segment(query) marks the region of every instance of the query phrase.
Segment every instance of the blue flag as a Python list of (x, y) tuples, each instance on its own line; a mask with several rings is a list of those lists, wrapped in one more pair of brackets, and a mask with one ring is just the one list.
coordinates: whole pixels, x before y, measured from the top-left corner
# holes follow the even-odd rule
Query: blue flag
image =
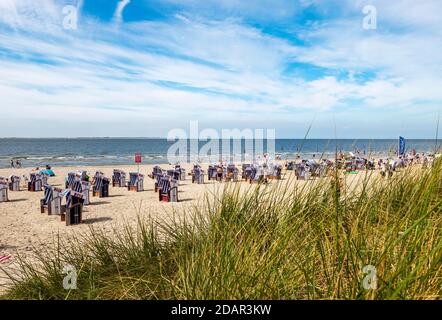
[(405, 150), (406, 142), (405, 138), (400, 136), (399, 139), (399, 148), (398, 153), (399, 155), (403, 155), (405, 154)]

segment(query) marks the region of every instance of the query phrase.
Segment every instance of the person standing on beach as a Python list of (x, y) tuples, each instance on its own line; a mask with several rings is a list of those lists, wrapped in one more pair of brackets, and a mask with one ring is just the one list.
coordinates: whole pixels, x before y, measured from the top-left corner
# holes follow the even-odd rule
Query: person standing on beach
[(15, 168), (14, 161), (15, 160), (11, 159), (11, 168)]

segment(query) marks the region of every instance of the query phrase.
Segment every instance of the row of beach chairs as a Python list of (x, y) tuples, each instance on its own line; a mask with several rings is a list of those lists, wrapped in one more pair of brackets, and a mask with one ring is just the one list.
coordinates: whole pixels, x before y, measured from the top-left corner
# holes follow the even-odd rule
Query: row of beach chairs
[(129, 191), (133, 191), (140, 192), (144, 191), (144, 175), (138, 173), (134, 173), (134, 172), (129, 173), (129, 179), (130, 180), (126, 181), (126, 174), (124, 171), (117, 169), (116, 168), (113, 172), (112, 181), (112, 186), (115, 187), (119, 187), (123, 188), (127, 187)]
[[(259, 183), (267, 181), (269, 179), (281, 179), (282, 167), (274, 164), (268, 165), (242, 164), (242, 168), (241, 179), (254, 183), (254, 182)], [(225, 181), (231, 181), (236, 182), (240, 180), (239, 169), (234, 164), (224, 165), (209, 165), (207, 172), (208, 180)], [(203, 184), (205, 172), (200, 165), (195, 165), (191, 173), (192, 177), (192, 183)]]

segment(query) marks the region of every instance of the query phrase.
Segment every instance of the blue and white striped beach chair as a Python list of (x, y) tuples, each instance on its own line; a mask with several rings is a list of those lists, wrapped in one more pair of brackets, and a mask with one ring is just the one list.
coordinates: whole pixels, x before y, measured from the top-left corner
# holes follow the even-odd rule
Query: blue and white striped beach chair
[(74, 192), (81, 193), (83, 196), (83, 200), (84, 200), (83, 204), (85, 205), (89, 205), (90, 203), (90, 195), (89, 197), (90, 186), (89, 182), (85, 181), (81, 181), (80, 178), (73, 183), (72, 189)]
[(21, 180), (19, 176), (11, 175), (9, 179), (9, 190), (12, 191), (20, 191), (20, 182)]
[(154, 166), (152, 172), (153, 173), (149, 176), (153, 179), (157, 179), (158, 174), (159, 175), (163, 175), (163, 171), (161, 167), (157, 166)]
[(37, 192), (41, 191), (43, 186), (42, 184), (41, 175), (37, 173), (31, 173), (30, 176), (30, 180), (28, 183), (28, 191), (33, 192)]
[(8, 194), (8, 183), (6, 179), (2, 178), (0, 178), (0, 202), (5, 202), (9, 201)]
[(46, 209), (48, 211), (48, 215), (60, 215), (62, 212), (62, 205), (61, 207), (62, 199), (62, 190), (58, 188), (54, 188), (53, 186), (49, 185), (45, 185), (44, 188), (44, 198), (40, 200), (42, 201), (40, 203), (41, 209), (41, 213), (45, 213)]
[(178, 171), (179, 175), (179, 180), (184, 181), (186, 176), (186, 170), (179, 165), (175, 165), (175, 170)]
[(101, 198), (108, 197), (109, 195), (109, 188), (110, 180), (104, 176), (104, 173), (97, 171), (94, 178), (93, 179), (93, 196), (97, 196), (97, 195)]
[(82, 223), (83, 201), (84, 203), (83, 195), (68, 188), (64, 193), (66, 197), (66, 205), (61, 207), (63, 212), (61, 216), (61, 220), (66, 222), (66, 226), (78, 224)]
[(137, 173), (133, 173), (133, 172), (129, 174), (130, 176), (130, 178), (128, 186), (128, 190), (131, 191), (141, 192), (144, 191), (144, 175)]
[(250, 183), (260, 183), (267, 182), (265, 175), (265, 171), (263, 166), (261, 165), (253, 165), (252, 168), (252, 170), (250, 178)]
[(163, 176), (160, 180), (159, 196), (159, 200), (165, 202), (178, 202), (178, 187), (177, 180), (171, 178), (167, 176)]
[(112, 186), (115, 187), (126, 187), (126, 173), (123, 171), (118, 169), (114, 169), (113, 171), (112, 182)]
[(74, 172), (69, 172), (68, 175), (65, 180), (65, 187), (66, 189), (70, 189), (72, 188), (74, 183), (77, 179), (77, 174)]
[(234, 164), (230, 164), (226, 167), (225, 180), (228, 181), (232, 181), (236, 182), (238, 179), (238, 170)]
[(200, 166), (199, 165), (195, 165), (192, 171), (192, 183), (203, 184), (204, 184), (204, 172)]
[(243, 164), (242, 167), (242, 179), (248, 181), (252, 178), (253, 170), (252, 165), (250, 164)]

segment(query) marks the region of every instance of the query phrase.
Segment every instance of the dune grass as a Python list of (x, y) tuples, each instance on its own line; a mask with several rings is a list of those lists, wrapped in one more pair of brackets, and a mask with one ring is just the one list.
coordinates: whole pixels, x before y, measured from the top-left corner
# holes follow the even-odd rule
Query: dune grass
[[(53, 249), (38, 252), (38, 263), (30, 263), (20, 258), (20, 277), (10, 275), (13, 282), (4, 298), (11, 299), (440, 299), (442, 295), (442, 170), (440, 161), (430, 169), (396, 174), (390, 179), (381, 179), (378, 173), (361, 173), (357, 188), (349, 188), (336, 176), (307, 183), (301, 187), (281, 182), (245, 189), (232, 184), (227, 187), (219, 198), (209, 194), (203, 205), (193, 208), (189, 220), (173, 223), (157, 222), (140, 219), (136, 229), (127, 228), (109, 237), (95, 228), (86, 235), (61, 240)], [(78, 275), (77, 290), (63, 290), (63, 267), (68, 264), (75, 265)], [(364, 289), (364, 268), (367, 264), (376, 267), (376, 289)]]

